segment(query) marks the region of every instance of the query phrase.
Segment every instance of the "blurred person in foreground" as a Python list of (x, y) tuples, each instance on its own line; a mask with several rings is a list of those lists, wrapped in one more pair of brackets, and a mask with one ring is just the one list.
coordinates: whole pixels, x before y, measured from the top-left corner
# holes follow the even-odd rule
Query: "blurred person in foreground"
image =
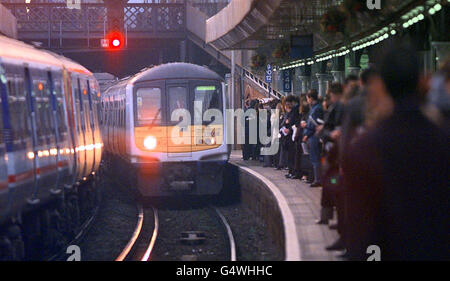
[(393, 112), (383, 120), (379, 122), (348, 146), (342, 165), (345, 184), (348, 191), (346, 236), (347, 242), (347, 254), (351, 259), (364, 260), (368, 258), (367, 250), (369, 246), (376, 245), (381, 249), (381, 260), (446, 260), (450, 259), (449, 242), (449, 181), (448, 172), (450, 153), (448, 148), (449, 138), (422, 114), (419, 108), (419, 99), (417, 88), (419, 78), (418, 59), (413, 51), (405, 47), (397, 47), (387, 53), (381, 64), (380, 75), (393, 102)]
[[(337, 215), (337, 224), (332, 224), (328, 226), (332, 229), (336, 229), (341, 236), (333, 243), (325, 248), (328, 250), (345, 250), (346, 216), (347, 210), (346, 206), (347, 196), (347, 189), (343, 180), (342, 163), (342, 157), (346, 153), (348, 144), (358, 137), (364, 131), (364, 127), (366, 103), (366, 90), (368, 81), (368, 77), (375, 73), (371, 70), (364, 70), (361, 76), (361, 82), (356, 75), (349, 75), (345, 80), (343, 87), (343, 93), (340, 100), (343, 110), (342, 118), (340, 122), (341, 126), (330, 133), (330, 137), (336, 140), (339, 147), (338, 151), (334, 150), (328, 157), (326, 163), (329, 169), (325, 175), (328, 184), (333, 191), (334, 206), (336, 207)], [(334, 170), (337, 168), (339, 169), (339, 174)], [(321, 223), (320, 219), (317, 223)], [(345, 253), (342, 257), (346, 257)]]
[(339, 83), (332, 83), (329, 88), (329, 104), (328, 111), (325, 115), (324, 120), (324, 125), (319, 126), (317, 129), (318, 133), (324, 144), (326, 157), (325, 158), (324, 173), (322, 185), (323, 187), (321, 197), (321, 216), (317, 223), (320, 224), (328, 224), (328, 221), (333, 218), (333, 208), (336, 204), (334, 199), (338, 182), (339, 173), (338, 152), (338, 146), (337, 144), (340, 134), (343, 112), (343, 107), (341, 100), (343, 93), (343, 86)]
[(439, 71), (433, 76), (429, 82), (429, 92), (427, 96), (427, 104), (424, 110), (426, 114), (434, 123), (445, 131), (447, 135), (450, 134), (450, 59), (447, 59)]

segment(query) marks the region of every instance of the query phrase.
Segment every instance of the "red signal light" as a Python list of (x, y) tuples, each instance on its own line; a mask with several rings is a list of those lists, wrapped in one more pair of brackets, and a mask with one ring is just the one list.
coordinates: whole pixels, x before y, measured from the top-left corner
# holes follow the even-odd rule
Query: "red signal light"
[(116, 38), (117, 39), (113, 39), (112, 44), (114, 47), (119, 47), (121, 44), (120, 40)]
[(108, 33), (107, 38), (109, 42), (109, 48), (112, 49), (118, 49), (122, 47), (124, 39), (123, 35), (119, 32), (113, 32), (109, 34)]

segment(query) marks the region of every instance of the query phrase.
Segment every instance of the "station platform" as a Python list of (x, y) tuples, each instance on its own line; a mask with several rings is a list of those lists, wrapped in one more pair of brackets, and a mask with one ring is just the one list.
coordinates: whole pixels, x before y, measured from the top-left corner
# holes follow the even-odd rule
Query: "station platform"
[[(242, 158), (242, 151), (236, 150), (231, 152), (230, 163), (250, 170), (267, 184), (276, 189), (274, 193), (278, 201), (288, 203), (278, 207), (284, 209), (293, 220), (285, 222), (285, 230), (292, 233), (287, 233), (289, 237), (296, 236), (298, 243), (293, 244), (300, 248), (296, 254), (300, 260), (309, 261), (315, 260), (328, 261), (343, 260), (339, 256), (342, 252), (325, 250), (325, 247), (333, 243), (339, 237), (337, 231), (331, 229), (326, 225), (318, 225), (316, 222), (320, 215), (320, 211), (321, 187), (317, 188), (310, 188), (309, 185), (297, 179), (285, 179), (286, 170), (276, 170), (272, 167), (264, 167), (262, 162), (251, 160), (244, 161)], [(335, 224), (337, 221), (330, 221), (330, 224)], [(296, 224), (294, 226), (286, 224)]]

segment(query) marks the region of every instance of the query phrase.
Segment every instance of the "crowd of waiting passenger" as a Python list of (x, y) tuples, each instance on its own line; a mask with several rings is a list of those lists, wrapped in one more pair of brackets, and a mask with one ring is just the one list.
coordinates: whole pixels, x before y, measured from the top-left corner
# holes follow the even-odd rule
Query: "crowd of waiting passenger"
[[(428, 78), (420, 73), (418, 60), (413, 51), (404, 47), (399, 47), (386, 54), (381, 64), (365, 70), (359, 76), (349, 75), (343, 84), (331, 83), (325, 97), (320, 97), (316, 90), (263, 103), (253, 99), (247, 106), (251, 109), (278, 109), (279, 118), (273, 113), (267, 123), (272, 142), (279, 141), (279, 152), (274, 155), (260, 155), (263, 145), (246, 143), (243, 147), (243, 160), (251, 159), (262, 161), (264, 166), (284, 171), (286, 178), (307, 183), (312, 188), (321, 187), (321, 214), (316, 223), (327, 225), (333, 220), (333, 215), (337, 213), (337, 224), (329, 224), (330, 228), (337, 229), (340, 238), (326, 250), (346, 250), (341, 256), (354, 260), (366, 259), (368, 246), (373, 245), (380, 247), (382, 260), (397, 259), (450, 259), (450, 231), (449, 163), (450, 157), (449, 139), (450, 97), (450, 62), (445, 63), (440, 71)], [(247, 120), (246, 127), (247, 141), (249, 132)], [(274, 130), (278, 121), (279, 131)]]

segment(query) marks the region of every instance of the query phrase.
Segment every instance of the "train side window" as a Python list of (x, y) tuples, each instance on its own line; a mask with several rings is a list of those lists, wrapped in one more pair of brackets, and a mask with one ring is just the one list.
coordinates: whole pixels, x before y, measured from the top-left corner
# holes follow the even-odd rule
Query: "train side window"
[(59, 77), (55, 74), (53, 74), (54, 87), (56, 102), (56, 109), (58, 126), (58, 130), (60, 137), (60, 141), (65, 141), (67, 137), (67, 131), (68, 129), (66, 125), (66, 120), (64, 106), (64, 99), (62, 89), (62, 84), (61, 77)]
[(77, 123), (77, 127), (78, 133), (81, 133), (82, 131), (82, 127), (81, 120), (82, 122), (81, 113), (81, 107), (79, 94), (79, 84), (78, 86), (79, 81), (75, 76), (73, 79), (73, 92), (75, 104), (76, 117)]
[(119, 110), (118, 101), (116, 101), (118, 100), (114, 101), (114, 105), (115, 119), (114, 118), (115, 124), (113, 125), (118, 126), (119, 124)]
[(109, 97), (107, 97), (105, 101), (105, 122), (107, 126), (110, 126), (110, 106)]
[(35, 94), (36, 108), (35, 107), (36, 117), (36, 128), (38, 140), (38, 145), (44, 145), (46, 141), (47, 136), (51, 134), (51, 129), (50, 127), (53, 122), (52, 122), (49, 114), (50, 110), (49, 106), (50, 104), (49, 97), (47, 94), (47, 89), (48, 91), (46, 80), (40, 77), (32, 77), (33, 81), (33, 90)]
[(106, 126), (109, 126), (109, 104), (108, 100), (105, 99), (104, 102), (104, 122)]
[[(4, 101), (3, 102), (2, 98), (0, 94), (0, 144), (2, 145), (4, 144), (3, 133), (3, 127), (4, 129), (3, 122), (3, 108), (2, 104)], [(3, 157), (4, 151), (2, 146), (2, 149), (0, 151), (0, 155), (2, 155)], [(0, 91), (3, 91), (2, 88), (4, 89), (2, 85), (0, 85)], [(4, 83), (1, 81), (0, 79), (0, 83)], [(2, 74), (0, 74), (0, 75), (4, 75)]]
[(116, 112), (115, 103), (117, 102), (113, 101), (111, 103), (111, 116), (112, 126), (115, 126), (116, 122), (115, 120), (116, 116), (115, 117)]
[(84, 109), (84, 115), (85, 127), (86, 131), (90, 131), (90, 124), (91, 120), (90, 119), (89, 106), (88, 101), (83, 101)]
[(7, 83), (9, 99), (9, 106), (11, 126), (14, 131), (13, 135), (14, 137), (14, 141), (19, 141), (24, 142), (31, 134), (31, 128), (29, 123), (27, 105), (25, 96), (23, 70), (13, 68), (6, 66), (7, 69), (10, 68), (8, 72), (7, 79)]
[(120, 127), (123, 127), (123, 100), (121, 100), (120, 103), (120, 110), (119, 108), (120, 116)]

